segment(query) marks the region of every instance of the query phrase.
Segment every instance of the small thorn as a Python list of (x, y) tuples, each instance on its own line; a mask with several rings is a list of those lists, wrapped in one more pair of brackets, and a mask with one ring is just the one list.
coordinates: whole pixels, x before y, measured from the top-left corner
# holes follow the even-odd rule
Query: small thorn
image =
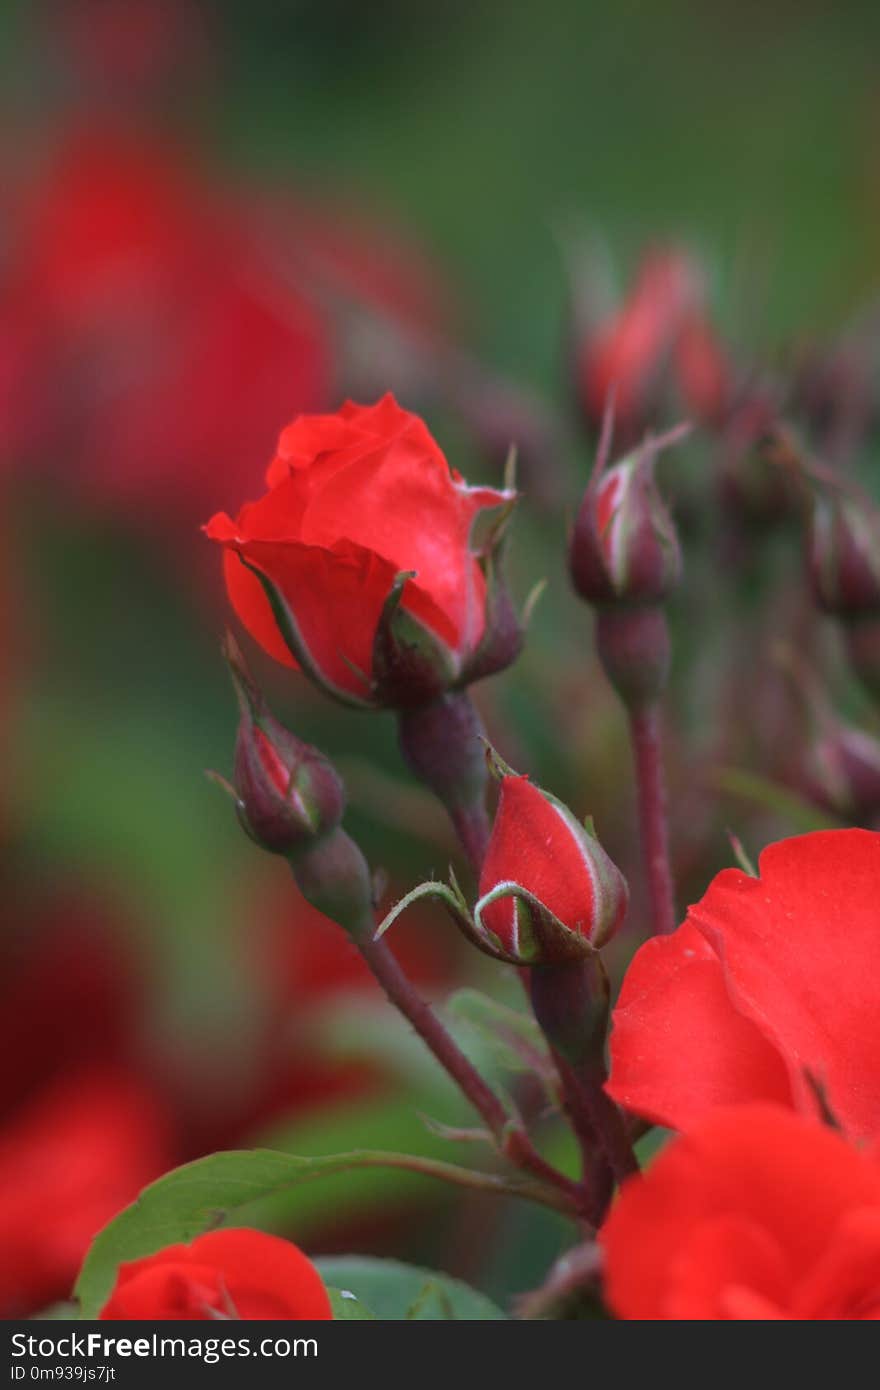
[(485, 748), (485, 756), (490, 773), (496, 780), (500, 781), (507, 776), (520, 776), (500, 756), (492, 744), (487, 739), (481, 738)]
[(516, 478), (518, 455), (518, 449), (515, 442), (511, 442), (507, 453), (503, 471), (503, 487), (505, 491), (516, 492)]
[(753, 862), (744, 847), (739, 837), (729, 828), (726, 833), (735, 858), (740, 868), (748, 875), (753, 878), (757, 878), (758, 874)]
[(235, 788), (229, 780), (214, 770), (210, 769), (205, 769), (205, 775), (207, 779), (217, 786), (229, 796), (237, 806), (241, 801)]
[(526, 599), (521, 612), (521, 624), (524, 630), (528, 628), (537, 605), (547, 588), (548, 582), (546, 577), (537, 581), (533, 586)]

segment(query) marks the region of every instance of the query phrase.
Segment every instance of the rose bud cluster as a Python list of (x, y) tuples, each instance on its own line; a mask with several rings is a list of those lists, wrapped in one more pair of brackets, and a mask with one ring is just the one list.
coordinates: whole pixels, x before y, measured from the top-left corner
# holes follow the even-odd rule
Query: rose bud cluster
[(503, 668), (517, 655), (522, 639), (497, 569), (503, 525), (498, 524), (478, 551), (471, 542), (475, 523), (483, 510), (513, 505), (513, 491), (469, 486), (449, 465), (421, 419), (401, 408), (390, 394), (371, 407), (348, 402), (334, 415), (299, 417), (282, 432), (266, 478), (268, 491), (259, 501), (245, 505), (234, 520), (220, 512), (205, 527), (208, 537), (224, 547), (226, 585), (232, 605), (246, 629), (278, 662), (299, 668), (325, 691), (353, 707), (415, 707)]
[(683, 437), (688, 427), (681, 427), (660, 438), (646, 440), (642, 447), (606, 471), (610, 413), (597, 461), (575, 522), (569, 548), (570, 573), (577, 594), (598, 608), (597, 643), (606, 673), (629, 708), (636, 709), (655, 700), (665, 684), (669, 658), (668, 636), (662, 605), (679, 582), (683, 566), (675, 524), (658, 490), (654, 471), (660, 448)]
[(111, 1294), (99, 1315), (100, 1320), (177, 1320), (204, 1321), (233, 1319), (250, 1320), (333, 1320), (328, 1293), (315, 1267), (295, 1245), (276, 1236), (252, 1229), (223, 1229), (200, 1236), (188, 1245), (171, 1245), (153, 1254), (121, 1265)]
[(814, 504), (809, 538), (808, 565), (815, 599), (821, 609), (841, 622), (849, 659), (857, 675), (874, 696), (880, 698), (880, 512), (868, 502), (826, 490), (817, 497)]

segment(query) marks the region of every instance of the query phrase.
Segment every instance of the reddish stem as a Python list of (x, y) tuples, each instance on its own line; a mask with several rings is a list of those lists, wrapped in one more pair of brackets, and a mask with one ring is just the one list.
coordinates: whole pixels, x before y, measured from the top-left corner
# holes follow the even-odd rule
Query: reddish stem
[(651, 906), (653, 935), (671, 934), (678, 926), (669, 853), (666, 788), (662, 760), (659, 706), (654, 703), (630, 713), (630, 730), (636, 773), (638, 807), (643, 858)]
[(500, 1100), (462, 1052), (430, 1006), (417, 992), (383, 939), (375, 940), (371, 933), (364, 932), (355, 939), (361, 954), (390, 1001), (407, 1019), (443, 1068), (447, 1072), (483, 1119), (503, 1154), (515, 1165), (567, 1194), (578, 1213), (583, 1210), (583, 1198), (579, 1186), (544, 1160), (534, 1147), (527, 1133), (510, 1115)]
[(479, 879), (491, 832), (491, 824), (485, 804), (478, 803), (449, 810), (450, 818), (461, 846), (475, 874)]

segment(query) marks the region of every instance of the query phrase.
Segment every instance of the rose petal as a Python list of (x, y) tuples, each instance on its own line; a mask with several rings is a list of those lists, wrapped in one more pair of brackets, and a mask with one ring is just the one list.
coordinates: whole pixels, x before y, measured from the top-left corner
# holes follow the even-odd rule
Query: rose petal
[(775, 1101), (787, 1106), (794, 1103), (786, 1064), (756, 1026), (733, 1007), (716, 954), (689, 918), (672, 936), (654, 938), (641, 947), (627, 971), (614, 1013), (611, 1040), (611, 1074), (606, 1089), (621, 1105), (653, 1121), (676, 1129), (687, 1129), (710, 1108), (747, 1099)]
[(770, 1309), (773, 1320), (783, 1315), (778, 1300), (785, 1299), (790, 1283), (790, 1272), (784, 1253), (766, 1230), (743, 1216), (728, 1214), (707, 1221), (695, 1227), (690, 1237), (671, 1263), (669, 1287), (664, 1300), (666, 1318), (677, 1320), (729, 1320), (736, 1316), (730, 1310), (747, 1306), (750, 1321), (757, 1306)]
[[(880, 1204), (880, 1167), (829, 1128), (777, 1106), (758, 1104), (716, 1109), (689, 1134), (671, 1142), (644, 1176), (627, 1181), (600, 1235), (605, 1252), (607, 1293), (611, 1307), (623, 1318), (652, 1320), (669, 1316), (666, 1302), (674, 1286), (676, 1261), (704, 1223), (729, 1216), (761, 1230), (783, 1252), (790, 1275), (787, 1290), (775, 1289), (788, 1312), (798, 1279), (821, 1260), (847, 1210)], [(743, 1260), (735, 1259), (733, 1284), (742, 1282)], [(767, 1285), (756, 1291), (767, 1296)]]
[[(624, 1104), (675, 1128), (688, 1127), (712, 1105), (763, 1098), (784, 1099), (805, 1109), (815, 1109), (805, 1075), (806, 1068), (824, 1085), (834, 1113), (855, 1136), (880, 1133), (880, 919), (880, 834), (861, 830), (838, 830), (796, 837), (771, 846), (760, 856), (760, 879), (729, 869), (716, 877), (702, 901), (690, 910), (686, 924), (668, 939), (645, 944), (631, 963), (613, 1019), (611, 1093)], [(780, 1061), (788, 1071), (787, 1088), (780, 1074)]]
[(810, 1271), (797, 1291), (794, 1300), (794, 1316), (801, 1320), (880, 1320), (880, 1204), (869, 1208), (847, 1212), (843, 1217), (826, 1252), (817, 1266)]
[[(269, 577), (286, 598), (312, 658), (326, 681), (343, 691), (363, 698), (368, 696), (375, 634), (383, 606), (394, 583), (395, 571), (388, 563), (366, 549), (342, 541), (331, 549), (297, 543), (250, 541), (227, 548), (224, 558), (225, 575), (230, 601), (245, 627), (272, 657), (289, 666), (297, 666), (278, 628), (260, 581), (241, 561), (240, 554)], [(438, 618), (432, 600), (411, 580), (404, 589), (404, 604), (415, 616), (436, 622)]]

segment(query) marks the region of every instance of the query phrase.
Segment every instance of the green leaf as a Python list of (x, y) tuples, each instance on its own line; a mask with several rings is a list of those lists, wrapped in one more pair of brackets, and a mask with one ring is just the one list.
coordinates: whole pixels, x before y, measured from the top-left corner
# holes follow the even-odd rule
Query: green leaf
[(501, 1196), (521, 1196), (554, 1206), (558, 1200), (556, 1191), (527, 1180), (502, 1177), (419, 1156), (367, 1150), (310, 1158), (264, 1150), (219, 1152), (177, 1168), (144, 1189), (136, 1201), (119, 1213), (95, 1238), (86, 1257), (74, 1291), (80, 1302), (82, 1318), (94, 1318), (107, 1298), (120, 1264), (153, 1253), (171, 1244), (191, 1242), (198, 1235), (225, 1224), (228, 1216), (269, 1196), (325, 1176), (355, 1168), (385, 1167), (437, 1178)]
[(375, 1320), (375, 1316), (357, 1296), (349, 1290), (342, 1290), (328, 1285), (327, 1290), (333, 1311), (333, 1320)]
[(447, 1003), (447, 1013), (462, 1031), (470, 1034), (501, 1069), (517, 1073), (538, 1073), (546, 1082), (556, 1075), (546, 1043), (536, 1021), (529, 1015), (503, 1004), (473, 988), (462, 988), (453, 994)]
[(487, 1297), (464, 1283), (445, 1274), (405, 1264), (394, 1260), (355, 1256), (320, 1258), (315, 1262), (326, 1283), (352, 1292), (367, 1303), (378, 1320), (503, 1320), (507, 1315)]

